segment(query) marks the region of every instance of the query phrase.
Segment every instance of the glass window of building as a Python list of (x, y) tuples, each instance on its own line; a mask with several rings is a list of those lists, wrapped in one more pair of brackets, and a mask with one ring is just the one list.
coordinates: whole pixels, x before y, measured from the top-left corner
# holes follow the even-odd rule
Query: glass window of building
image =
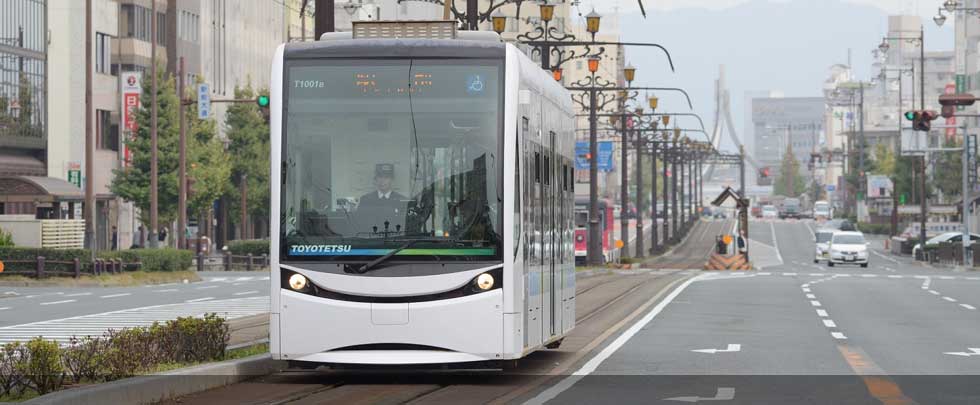
[(46, 89), (45, 62), (47, 50), (45, 35), (47, 30), (46, 9), (46, 0), (3, 0), (0, 9), (0, 74), (0, 152), (9, 147), (42, 151), (46, 149), (45, 125), (46, 121)]
[(111, 37), (104, 33), (98, 32), (96, 33), (95, 50), (95, 70), (97, 73), (108, 74), (110, 73), (111, 59)]

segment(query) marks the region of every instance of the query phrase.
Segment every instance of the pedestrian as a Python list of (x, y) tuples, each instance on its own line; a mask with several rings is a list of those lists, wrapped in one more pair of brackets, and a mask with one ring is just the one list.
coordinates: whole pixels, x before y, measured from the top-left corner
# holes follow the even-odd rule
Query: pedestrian
[(116, 251), (114, 250), (118, 250), (118, 233), (117, 226), (112, 226), (111, 243), (111, 250)]
[(161, 228), (159, 233), (158, 236), (158, 241), (162, 243), (164, 243), (167, 239), (167, 229), (165, 228)]

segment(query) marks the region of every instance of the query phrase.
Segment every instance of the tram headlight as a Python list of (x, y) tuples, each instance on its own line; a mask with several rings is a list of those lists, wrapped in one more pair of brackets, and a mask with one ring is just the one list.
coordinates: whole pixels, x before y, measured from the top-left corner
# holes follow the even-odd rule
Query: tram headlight
[(300, 274), (294, 274), (289, 277), (288, 281), (289, 285), (293, 290), (297, 291), (301, 291), (307, 288), (308, 284), (308, 281), (306, 277)]
[(491, 289), (494, 285), (495, 281), (492, 275), (488, 273), (483, 273), (478, 276), (476, 280), (476, 284), (478, 288), (485, 291)]

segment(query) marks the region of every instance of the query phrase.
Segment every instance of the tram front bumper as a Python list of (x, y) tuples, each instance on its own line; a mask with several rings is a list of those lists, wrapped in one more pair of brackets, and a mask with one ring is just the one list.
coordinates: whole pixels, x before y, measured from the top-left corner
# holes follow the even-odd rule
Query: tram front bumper
[(457, 298), (434, 301), (390, 304), (340, 301), (283, 290), (281, 298), (283, 308), (280, 314), (280, 359), (287, 360), (347, 364), (430, 364), (503, 360), (503, 331), (502, 290), (496, 290)]

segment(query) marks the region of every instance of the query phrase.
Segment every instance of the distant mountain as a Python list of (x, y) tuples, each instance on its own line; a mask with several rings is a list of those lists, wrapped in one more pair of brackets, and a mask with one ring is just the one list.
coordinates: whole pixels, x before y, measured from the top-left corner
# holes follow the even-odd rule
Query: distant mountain
[[(683, 87), (689, 92), (709, 131), (713, 128), (714, 96), (714, 82), (718, 75), (719, 65), (724, 64), (732, 103), (732, 112), (736, 128), (741, 136), (744, 109), (743, 102), (745, 92), (764, 90), (777, 90), (788, 96), (820, 96), (823, 82), (828, 75), (828, 68), (834, 63), (847, 63), (848, 48), (852, 49), (853, 64), (858, 78), (868, 78), (872, 59), (871, 52), (880, 42), (887, 29), (887, 15), (882, 9), (834, 0), (798, 0), (774, 2), (769, 0), (753, 0), (735, 7), (718, 11), (691, 8), (648, 13), (646, 20), (638, 13), (621, 16), (622, 38), (627, 41), (653, 42), (663, 45), (671, 52), (677, 72), (672, 74), (662, 53), (654, 48), (631, 48), (627, 50), (627, 60), (638, 68), (636, 85)], [(953, 33), (951, 26), (939, 31), (930, 20), (926, 20), (927, 49), (951, 49)], [(687, 109), (682, 99), (664, 93), (662, 110), (678, 111)]]

